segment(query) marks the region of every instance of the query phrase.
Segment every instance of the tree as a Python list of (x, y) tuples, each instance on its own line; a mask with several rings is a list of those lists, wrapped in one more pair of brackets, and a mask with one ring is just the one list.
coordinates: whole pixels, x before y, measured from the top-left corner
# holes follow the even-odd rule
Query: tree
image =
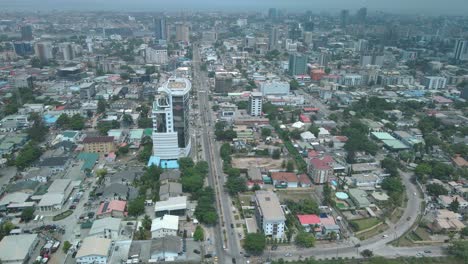
[(33, 219), (34, 215), (34, 208), (32, 207), (27, 207), (29, 208), (25, 208), (22, 212), (21, 215), (21, 219), (26, 222), (28, 222)]
[(468, 241), (464, 240), (465, 241), (456, 241), (452, 243), (453, 244), (448, 247), (448, 251), (449, 255), (453, 256), (458, 259), (467, 261), (466, 260), (468, 259)]
[(460, 204), (458, 200), (458, 198), (454, 198), (456, 199), (454, 200), (449, 204), (448, 208), (449, 210), (454, 212), (457, 213), (459, 209)]
[(299, 246), (307, 248), (314, 247), (315, 243), (315, 237), (311, 234), (304, 232), (300, 232), (296, 237), (295, 239), (295, 243)]
[(294, 172), (294, 161), (292, 160), (288, 160), (286, 167), (286, 171), (289, 172)]
[(61, 114), (58, 118), (56, 122), (55, 123), (58, 128), (67, 129), (70, 122), (69, 116), (66, 114)]
[(34, 144), (30, 142), (21, 149), (18, 154), (15, 161), (15, 167), (16, 165), (19, 169), (23, 169), (29, 166), (36, 160), (40, 157), (42, 153), (40, 149)]
[(143, 197), (140, 197), (133, 200), (128, 203), (128, 214), (131, 216), (138, 216), (144, 213), (145, 211), (145, 207), (144, 202), (145, 202)]
[(219, 105), (213, 105), (212, 108), (213, 111), (216, 112), (220, 109)]
[(97, 109), (97, 113), (104, 113), (106, 111), (107, 105), (107, 104), (105, 100), (101, 98), (101, 99), (98, 100)]
[(263, 138), (270, 137), (272, 132), (271, 129), (267, 128), (262, 128), (261, 131), (261, 135)]
[(293, 90), (297, 90), (299, 88), (299, 84), (297, 80), (293, 79), (292, 79), (289, 84), (290, 84), (290, 89)]
[(70, 120), (69, 118), (69, 127), (74, 130), (82, 130), (85, 126), (85, 120), (80, 114), (76, 114), (72, 116)]
[(203, 228), (199, 225), (197, 225), (197, 226), (194, 233), (193, 237), (195, 241), (204, 241), (204, 232)]
[(427, 180), (428, 175), (432, 174), (432, 168), (430, 165), (430, 164), (425, 163), (421, 163), (419, 164), (418, 164), (414, 171), (414, 172), (417, 177), (417, 179), (423, 183), (425, 183)]
[(272, 154), (272, 158), (275, 159), (280, 159), (281, 153), (282, 152), (278, 149), (275, 149)]
[(125, 126), (131, 126), (133, 124), (133, 120), (132, 116), (128, 114), (124, 114), (122, 117), (122, 122), (123, 122)]
[(141, 128), (151, 128), (153, 124), (152, 122), (153, 122), (151, 118), (146, 117), (142, 117), (140, 116), (138, 120), (138, 127)]
[(209, 166), (207, 162), (205, 161), (200, 161), (196, 163), (194, 168), (195, 168), (196, 171), (202, 175), (207, 175), (209, 171)]
[(72, 244), (68, 241), (64, 241), (63, 245), (63, 249), (62, 247), (64, 253), (67, 253), (70, 248), (71, 248)]
[(48, 131), (48, 127), (46, 127), (42, 118), (38, 113), (31, 113), (29, 117), (29, 118), (31, 122), (32, 120), (33, 124), (27, 131), (27, 133), (31, 140), (35, 141), (36, 142), (40, 142), (44, 141), (46, 135), (47, 135)]
[(129, 151), (129, 147), (128, 145), (124, 145), (126, 146), (119, 147), (117, 153), (120, 155), (124, 155), (128, 153)]
[(261, 254), (263, 251), (266, 245), (266, 239), (264, 234), (262, 233), (251, 233), (246, 235), (244, 242), (244, 249), (249, 252), (253, 254)]
[(369, 258), (373, 256), (373, 251), (369, 250), (370, 249), (366, 249), (362, 251), (361, 254), (364, 258)]
[(445, 186), (435, 183), (431, 183), (433, 184), (428, 184), (426, 187), (427, 193), (432, 196), (447, 195), (448, 193), (448, 191), (443, 187)]
[(145, 215), (142, 221), (142, 225), (145, 230), (150, 230), (151, 228), (152, 221), (150, 217), (147, 215)]
[(183, 157), (185, 158), (180, 158), (178, 161), (179, 165), (179, 169), (183, 172), (187, 169), (189, 168), (193, 168), (195, 164), (194, 163), (192, 158), (188, 157)]
[(228, 176), (228, 178), (225, 184), (225, 187), (228, 191), (230, 195), (234, 195), (240, 192), (243, 192), (247, 190), (246, 181), (246, 179), (242, 177), (240, 177)]

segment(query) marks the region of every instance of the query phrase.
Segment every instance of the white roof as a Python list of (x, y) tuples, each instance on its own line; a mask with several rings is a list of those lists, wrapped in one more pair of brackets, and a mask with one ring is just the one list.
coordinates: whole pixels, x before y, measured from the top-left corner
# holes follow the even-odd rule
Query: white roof
[(326, 129), (322, 127), (320, 127), (319, 130), (319, 135), (330, 135), (330, 132)]
[(299, 121), (297, 122), (296, 122), (291, 126), (294, 128), (300, 128), (304, 127), (304, 123)]
[(24, 192), (12, 192), (14, 193), (9, 193), (3, 197), (0, 201), (0, 206), (4, 206), (9, 204), (12, 203), (22, 203), (26, 201), (29, 198), (30, 194), (22, 193)]
[(186, 209), (187, 207), (187, 196), (179, 196), (177, 197), (170, 197), (168, 200), (164, 201), (159, 201), (155, 203), (155, 211), (164, 211), (169, 210), (167, 211)]
[(38, 235), (36, 234), (18, 234), (20, 235), (5, 236), (0, 242), (0, 252), (1, 260), (5, 263), (22, 263), (28, 254), (29, 250), (37, 239)]
[(151, 232), (161, 229), (163, 229), (178, 230), (178, 226), (179, 218), (178, 216), (170, 215), (164, 215), (163, 217), (159, 218), (153, 219), (151, 227)]
[(309, 140), (314, 139), (316, 138), (314, 134), (309, 131), (307, 131), (300, 134), (300, 135), (303, 140)]
[(108, 252), (111, 244), (111, 239), (108, 239), (96, 237), (86, 237), (83, 241), (81, 248), (78, 251), (76, 257), (77, 259), (81, 257), (92, 256), (102, 256), (106, 257), (108, 256)]
[(64, 194), (58, 193), (47, 193), (43, 195), (42, 198), (39, 203), (38, 206), (48, 206), (61, 205), (62, 203), (64, 198)]
[(50, 193), (60, 193), (64, 194), (66, 190), (71, 183), (71, 180), (69, 179), (55, 179), (49, 187), (47, 192)]
[(110, 218), (106, 218), (95, 220), (89, 232), (89, 236), (98, 234), (103, 233), (105, 229), (106, 229), (119, 232), (120, 226), (122, 220), (120, 218), (116, 218), (108, 217)]

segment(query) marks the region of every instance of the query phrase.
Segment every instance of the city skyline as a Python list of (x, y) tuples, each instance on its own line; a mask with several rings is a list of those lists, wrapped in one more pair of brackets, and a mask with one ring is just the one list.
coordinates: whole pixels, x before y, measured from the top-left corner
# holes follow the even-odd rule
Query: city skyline
[(296, 0), (293, 6), (288, 1), (276, 0), (268, 1), (262, 0), (253, 2), (244, 0), (236, 1), (224, 1), (204, 0), (200, 1), (176, 0), (170, 2), (158, 0), (136, 0), (132, 1), (126, 0), (115, 1), (105, 0), (70, 0), (65, 4), (60, 0), (47, 0), (43, 1), (29, 0), (20, 0), (14, 1), (0, 0), (0, 3), (5, 11), (23, 11), (27, 10), (46, 11), (58, 10), (117, 11), (123, 10), (136, 12), (139, 11), (223, 11), (231, 12), (248, 11), (265, 11), (269, 8), (273, 8), (284, 9), (290, 11), (303, 11), (304, 9), (319, 12), (337, 12), (342, 9), (357, 10), (362, 7), (366, 7), (373, 11), (381, 11), (395, 13), (410, 14), (433, 15), (461, 15), (468, 12), (468, 5), (466, 1), (460, 0), (439, 1), (431, 0), (427, 1), (417, 0), (409, 2), (409, 1), (398, 0), (390, 2), (382, 0), (369, 1), (365, 0), (359, 0), (347, 1), (343, 0), (317, 1)]

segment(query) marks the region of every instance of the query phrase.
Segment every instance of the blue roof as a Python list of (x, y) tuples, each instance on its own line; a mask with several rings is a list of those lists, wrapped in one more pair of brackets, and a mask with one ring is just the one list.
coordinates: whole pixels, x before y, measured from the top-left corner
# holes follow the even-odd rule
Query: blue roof
[(423, 97), (426, 93), (425, 91), (421, 90), (407, 90), (409, 91), (404, 91), (403, 93), (408, 96), (413, 97)]
[(147, 166), (155, 165), (160, 167), (164, 169), (178, 169), (179, 167), (178, 161), (176, 160), (161, 160), (160, 157), (155, 156), (151, 156), (148, 162)]

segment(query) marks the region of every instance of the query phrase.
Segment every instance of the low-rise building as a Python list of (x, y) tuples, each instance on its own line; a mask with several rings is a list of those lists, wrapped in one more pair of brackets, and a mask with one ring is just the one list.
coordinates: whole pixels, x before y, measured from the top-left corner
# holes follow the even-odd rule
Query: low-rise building
[(437, 232), (459, 231), (465, 227), (465, 225), (462, 221), (463, 217), (460, 214), (444, 209), (440, 210), (435, 211), (435, 218), (432, 224), (432, 229)]
[(262, 191), (255, 191), (256, 217), (257, 223), (266, 236), (269, 236), (273, 238), (281, 239), (284, 234), (285, 223), (286, 219), (284, 213), (277, 196), (274, 192), (270, 191)]
[(327, 155), (321, 158), (313, 158), (309, 160), (309, 164), (308, 168), (309, 174), (310, 174), (312, 179), (315, 184), (323, 184), (328, 182), (329, 178), (333, 176), (333, 166), (334, 161), (332, 157)]
[(367, 194), (365, 191), (358, 189), (349, 189), (348, 191), (351, 199), (355, 204), (357, 208), (363, 208), (367, 207), (371, 205), (370, 201), (367, 198)]
[(20, 234), (16, 235), (5, 236), (0, 242), (0, 258), (3, 263), (10, 263), (19, 264), (28, 263), (31, 257), (39, 242), (38, 234)]
[(271, 176), (273, 183), (273, 185), (279, 188), (297, 188), (299, 184), (299, 181), (295, 173), (289, 172), (273, 172), (272, 171)]
[(49, 187), (46, 194), (43, 195), (38, 205), (38, 209), (43, 212), (50, 211), (60, 210), (71, 194), (73, 189), (70, 179), (55, 179)]
[(182, 184), (175, 182), (167, 182), (169, 183), (165, 183), (160, 186), (159, 193), (160, 200), (166, 200), (170, 198), (171, 197), (175, 197), (180, 196), (183, 194), (182, 189)]
[(151, 231), (152, 239), (159, 238), (167, 236), (177, 236), (178, 229), (179, 217), (178, 216), (170, 215), (165, 215), (162, 217), (153, 219), (151, 227)]
[(127, 201), (113, 200), (112, 201), (108, 201), (104, 202), (101, 203), (96, 214), (97, 218), (112, 217), (118, 217), (122, 218), (127, 215), (126, 209)]
[(152, 239), (151, 244), (150, 256), (152, 260), (167, 261), (173, 261), (177, 259), (183, 252), (183, 242), (181, 237), (175, 236), (167, 236), (160, 238)]
[(106, 154), (115, 151), (114, 137), (104, 136), (99, 136), (97, 137), (86, 137), (83, 141), (84, 147), (84, 151), (86, 152), (97, 153), (101, 153)]
[(92, 236), (85, 238), (75, 257), (77, 264), (107, 264), (110, 253), (111, 243), (111, 239), (109, 239)]
[(177, 197), (171, 197), (169, 198), (165, 201), (159, 201), (155, 203), (155, 215), (156, 217), (160, 217), (168, 214), (171, 215), (184, 216), (187, 209), (187, 196), (179, 196)]
[(117, 239), (120, 233), (121, 219), (117, 218), (115, 218), (109, 217), (111, 218), (98, 219), (94, 221), (88, 234), (88, 237), (95, 236), (97, 237), (110, 239), (115, 240)]

